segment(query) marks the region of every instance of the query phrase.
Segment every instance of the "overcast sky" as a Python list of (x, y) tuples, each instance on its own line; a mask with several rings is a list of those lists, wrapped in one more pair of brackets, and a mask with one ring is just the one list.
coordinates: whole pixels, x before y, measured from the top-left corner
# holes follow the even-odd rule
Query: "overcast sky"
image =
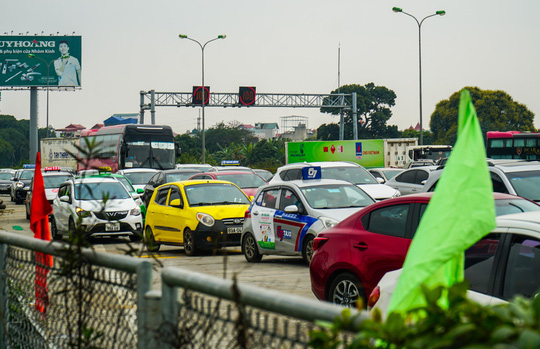
[[(117, 113), (139, 113), (139, 91), (188, 92), (201, 82), (201, 50), (196, 43), (178, 38), (180, 32), (204, 43), (222, 33), (228, 38), (210, 43), (205, 50), (205, 82), (213, 92), (236, 93), (239, 86), (256, 86), (258, 93), (304, 93), (327, 94), (338, 87), (338, 47), (341, 46), (341, 85), (375, 83), (393, 90), (398, 95), (388, 125), (397, 125), (400, 131), (419, 122), (418, 26), (412, 17), (392, 12), (393, 5), (400, 7), (420, 20), (438, 10), (445, 10), (447, 15), (428, 18), (422, 25), (423, 116), (425, 129), (437, 103), (466, 86), (505, 91), (516, 101), (524, 104), (536, 115), (535, 127), (540, 127), (540, 0), (410, 0), (406, 1), (374, 0), (284, 0), (262, 1), (228, 0), (185, 1), (97, 0), (87, 1), (21, 0), (4, 2), (0, 14), (0, 34), (74, 34), (82, 36), (82, 90), (73, 92), (50, 92), (49, 123), (58, 129), (74, 122), (89, 127)], [(323, 123), (337, 122), (339, 118), (320, 113), (317, 109), (249, 108), (210, 108), (206, 109), (206, 127), (235, 120), (243, 123), (280, 122), (280, 117), (295, 115), (309, 117), (308, 128), (316, 128)], [(177, 134), (195, 128), (200, 108), (181, 108), (159, 107), (156, 111), (156, 123), (170, 125)], [(30, 119), (29, 91), (1, 91), (0, 113), (13, 115), (18, 119)], [(46, 93), (39, 92), (39, 127), (46, 127)], [(151, 122), (147, 111), (144, 121)]]

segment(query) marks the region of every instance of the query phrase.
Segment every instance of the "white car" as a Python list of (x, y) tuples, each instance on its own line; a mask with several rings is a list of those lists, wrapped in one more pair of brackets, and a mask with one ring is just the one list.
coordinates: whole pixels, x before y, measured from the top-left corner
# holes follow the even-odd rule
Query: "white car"
[[(79, 178), (73, 180), (69, 180), (61, 185), (52, 205), (54, 213), (51, 219), (51, 234), (54, 239), (60, 239), (64, 235), (74, 230), (79, 219), (81, 225), (85, 230), (88, 237), (105, 236), (128, 236), (133, 241), (139, 240), (142, 235), (143, 224), (141, 211), (135, 202), (133, 196), (129, 193), (121, 182), (113, 178)], [(109, 199), (104, 203), (104, 195), (108, 195)]]
[(422, 167), (417, 167), (404, 170), (400, 173), (386, 182), (386, 186), (387, 185), (395, 189), (400, 191), (401, 195), (405, 195), (418, 193), (423, 191), (425, 183), (426, 183), (430, 176), (438, 167), (436, 166), (424, 166)]
[(375, 200), (362, 190), (349, 182), (329, 179), (312, 179), (308, 180), (295, 180), (279, 183), (266, 185), (259, 188), (248, 210), (245, 214), (241, 240), (243, 253), (248, 262), (259, 262), (263, 255), (279, 255), (302, 256), (309, 265), (313, 252), (313, 240), (319, 232), (333, 226), (357, 211), (375, 202)]
[(159, 170), (147, 168), (134, 168), (132, 169), (126, 169), (117, 171), (117, 173), (122, 175), (126, 177), (131, 183), (135, 189), (135, 190), (142, 189), (144, 190), (144, 188), (152, 176), (156, 174)]
[[(480, 304), (493, 305), (509, 301), (517, 295), (529, 298), (535, 297), (540, 286), (540, 210), (522, 213), (501, 216), (497, 217), (497, 227), (465, 252), (465, 277), (470, 283), (469, 297)], [(386, 316), (391, 297), (397, 284), (402, 268), (385, 274), (371, 294), (368, 301), (368, 308), (372, 311), (376, 308), (381, 310), (383, 317)]]
[(282, 166), (277, 169), (276, 173), (268, 184), (272, 184), (297, 179), (302, 179), (302, 168), (316, 166), (321, 167), (322, 173), (322, 179), (334, 179), (345, 180), (358, 186), (377, 201), (390, 198), (397, 197), (401, 195), (399, 191), (387, 185), (379, 183), (376, 178), (363, 167), (356, 163), (340, 161), (326, 162), (293, 163)]

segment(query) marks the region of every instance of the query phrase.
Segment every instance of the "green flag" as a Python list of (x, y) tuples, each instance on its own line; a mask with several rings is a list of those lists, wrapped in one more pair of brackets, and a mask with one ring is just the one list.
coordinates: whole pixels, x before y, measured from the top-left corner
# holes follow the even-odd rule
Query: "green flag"
[(485, 149), (481, 130), (469, 92), (463, 89), (460, 98), (457, 141), (417, 230), (406, 257), (400, 278), (390, 302), (389, 311), (406, 311), (425, 304), (420, 288), (422, 284), (431, 288), (440, 285), (449, 286), (464, 279), (464, 251), (492, 230), (495, 226), (495, 210), (491, 180), (487, 165)]

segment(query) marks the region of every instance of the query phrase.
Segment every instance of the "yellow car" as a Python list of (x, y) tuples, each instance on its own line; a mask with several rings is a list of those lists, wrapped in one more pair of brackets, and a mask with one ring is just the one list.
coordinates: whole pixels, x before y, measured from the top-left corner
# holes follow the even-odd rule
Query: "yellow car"
[(192, 256), (201, 250), (209, 250), (227, 246), (240, 246), (240, 238), (242, 230), (245, 212), (249, 207), (250, 201), (240, 188), (231, 182), (219, 180), (189, 180), (169, 183), (160, 186), (155, 189), (148, 205), (145, 224), (145, 237), (149, 251), (158, 251), (161, 244), (176, 245), (183, 246), (186, 254)]

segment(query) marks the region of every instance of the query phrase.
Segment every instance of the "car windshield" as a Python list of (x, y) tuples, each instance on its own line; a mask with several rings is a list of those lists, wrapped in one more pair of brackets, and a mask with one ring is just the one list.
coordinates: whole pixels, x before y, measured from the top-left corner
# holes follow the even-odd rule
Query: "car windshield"
[(266, 182), (259, 176), (253, 173), (243, 173), (241, 174), (231, 174), (217, 175), (218, 179), (223, 180), (229, 181), (235, 184), (241, 188), (257, 188), (266, 184)]
[(151, 171), (145, 172), (141, 171), (139, 172), (125, 172), (123, 175), (127, 178), (128, 178), (130, 182), (134, 185), (146, 185), (150, 179), (156, 172), (149, 172)]
[(131, 193), (135, 192), (135, 190), (134, 188), (128, 179), (124, 177), (119, 177), (115, 177), (115, 178), (122, 183), (127, 190), (127, 191)]
[(354, 167), (341, 167), (321, 168), (321, 175), (323, 179), (333, 179), (344, 180), (357, 185), (364, 184), (379, 184), (377, 180), (366, 170), (362, 167)]
[(74, 177), (67, 175), (55, 175), (53, 176), (45, 176), (43, 177), (45, 189), (50, 189), (59, 188), (61, 184), (65, 182), (67, 180)]
[(509, 214), (519, 213), (533, 211), (540, 211), (540, 206), (530, 201), (522, 199), (517, 198), (515, 199), (507, 199), (495, 200), (495, 205), (496, 215), (499, 216)]
[(166, 183), (174, 182), (179, 181), (187, 180), (188, 179), (195, 174), (200, 173), (199, 171), (195, 171), (191, 172), (186, 172), (172, 173), (166, 174)]
[(371, 197), (358, 187), (351, 185), (343, 185), (338, 184), (334, 185), (323, 185), (301, 188), (302, 193), (310, 206), (316, 209), (329, 209), (355, 207), (364, 207), (376, 202)]
[(130, 198), (130, 195), (125, 188), (120, 182), (114, 182), (101, 182), (83, 183), (79, 183), (75, 185), (75, 199), (80, 200), (102, 200), (105, 195), (108, 195), (110, 199), (125, 199)]
[(512, 172), (506, 173), (506, 175), (517, 194), (518, 195), (533, 201), (540, 202), (540, 170), (533, 171), (528, 171)]
[(197, 206), (221, 205), (240, 204), (244, 204), (248, 205), (250, 202), (244, 193), (237, 187), (231, 184), (219, 183), (211, 184), (213, 183), (207, 183), (203, 184), (191, 185), (185, 187), (185, 192), (190, 207)]
[(33, 178), (34, 174), (34, 170), (30, 170), (28, 171), (24, 171), (22, 172), (20, 177), (18, 178), (21, 180), (31, 180)]
[(5, 173), (0, 173), (0, 180), (10, 180), (12, 178), (12, 174), (7, 172), (3, 172)]

